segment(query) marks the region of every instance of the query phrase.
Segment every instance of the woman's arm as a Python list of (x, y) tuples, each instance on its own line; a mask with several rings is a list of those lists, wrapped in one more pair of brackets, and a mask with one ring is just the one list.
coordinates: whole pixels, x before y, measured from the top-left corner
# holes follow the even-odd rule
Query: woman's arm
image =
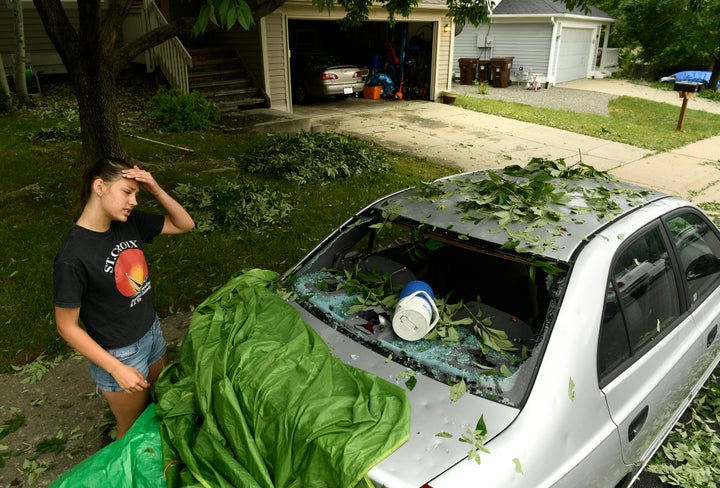
[(181, 234), (190, 231), (195, 225), (193, 219), (179, 203), (160, 187), (149, 171), (141, 170), (137, 165), (133, 169), (123, 170), (123, 177), (133, 179), (139, 182), (147, 191), (151, 193), (158, 203), (162, 206), (166, 213), (164, 225), (161, 234)]
[(94, 341), (79, 324), (80, 308), (69, 308), (55, 307), (55, 312), (57, 329), (62, 338), (71, 346), (90, 361), (104, 369), (112, 375), (124, 391), (133, 392), (147, 389), (150, 385), (138, 370), (121, 362), (110, 354)]

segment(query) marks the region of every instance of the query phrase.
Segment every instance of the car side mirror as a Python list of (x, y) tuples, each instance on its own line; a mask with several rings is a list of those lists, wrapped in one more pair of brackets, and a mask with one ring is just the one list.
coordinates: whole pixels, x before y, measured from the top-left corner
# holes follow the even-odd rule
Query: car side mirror
[(719, 272), (720, 270), (720, 260), (712, 254), (703, 254), (691, 262), (686, 269), (686, 279), (690, 281)]

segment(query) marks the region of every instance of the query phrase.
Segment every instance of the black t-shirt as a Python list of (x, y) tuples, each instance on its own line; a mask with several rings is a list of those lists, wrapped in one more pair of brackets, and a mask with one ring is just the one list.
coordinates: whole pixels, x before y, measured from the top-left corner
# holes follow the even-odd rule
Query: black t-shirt
[(106, 350), (126, 346), (138, 341), (150, 328), (156, 315), (151, 296), (151, 282), (142, 244), (151, 242), (162, 230), (165, 217), (134, 210), (126, 222), (113, 221), (109, 230), (100, 234), (74, 224), (65, 239), (55, 260), (54, 279), (54, 305), (63, 308), (80, 308), (80, 317), (90, 336)]

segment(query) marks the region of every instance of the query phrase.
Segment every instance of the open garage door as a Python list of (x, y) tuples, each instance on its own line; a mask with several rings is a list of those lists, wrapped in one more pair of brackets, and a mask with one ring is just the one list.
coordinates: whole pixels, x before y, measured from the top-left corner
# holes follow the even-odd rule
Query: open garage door
[(310, 53), (319, 53), (323, 62), (356, 67), (362, 71), (366, 81), (373, 80), (381, 85), (383, 94), (400, 93), (403, 99), (429, 99), (432, 65), (434, 24), (426, 22), (397, 22), (392, 26), (386, 21), (367, 21), (361, 27), (342, 30), (336, 20), (300, 20), (288, 19), (288, 25), (291, 72), (290, 76), (293, 94), (293, 103), (311, 103), (325, 91), (338, 98), (351, 95), (346, 86), (345, 93), (332, 93), (333, 90), (318, 89), (308, 97), (303, 97), (310, 90), (308, 77), (313, 75), (304, 61)]
[(560, 83), (573, 80), (586, 78), (592, 42), (593, 29), (563, 28), (562, 30), (559, 50), (556, 82)]

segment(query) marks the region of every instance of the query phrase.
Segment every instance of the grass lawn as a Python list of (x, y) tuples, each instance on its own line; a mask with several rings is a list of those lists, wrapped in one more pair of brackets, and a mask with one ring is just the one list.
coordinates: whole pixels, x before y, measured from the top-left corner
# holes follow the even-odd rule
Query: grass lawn
[(676, 131), (679, 111), (677, 107), (665, 103), (655, 102), (634, 97), (622, 96), (611, 100), (609, 104), (610, 116), (540, 108), (518, 103), (511, 103), (480, 97), (458, 96), (456, 104), (466, 109), (543, 125), (656, 151), (664, 152), (700, 140), (720, 134), (720, 115), (694, 110), (691, 117), (686, 117), (682, 131)]

